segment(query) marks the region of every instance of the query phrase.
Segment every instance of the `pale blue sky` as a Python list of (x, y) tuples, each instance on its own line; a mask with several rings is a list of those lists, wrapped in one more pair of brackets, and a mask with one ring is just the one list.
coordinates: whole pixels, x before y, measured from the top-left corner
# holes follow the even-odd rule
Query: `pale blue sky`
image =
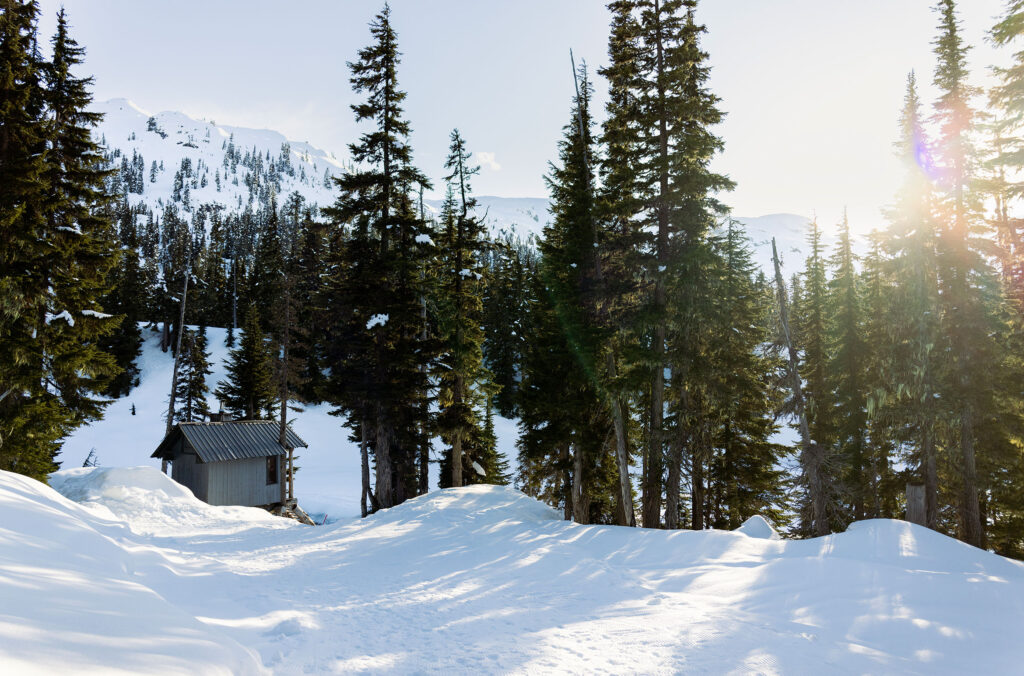
[[(817, 213), (824, 224), (834, 224), (847, 204), (855, 228), (865, 230), (881, 223), (879, 212), (898, 184), (899, 172), (891, 153), (906, 74), (916, 68), (922, 84), (930, 84), (933, 67), (931, 45), (937, 21), (928, 0), (704, 0), (698, 18), (709, 27), (704, 46), (711, 56), (711, 83), (729, 116), (720, 129), (727, 147), (716, 167), (738, 181), (738, 189), (726, 199), (738, 215), (752, 216), (776, 212)], [(104, 0), (64, 0), (75, 36), (88, 50), (87, 70), (95, 76), (96, 99), (127, 97), (148, 111), (175, 110), (227, 124), (276, 129), (289, 137), (341, 153), (357, 132), (347, 105), (353, 101), (345, 65), (368, 40), (367, 23), (383, 4), (378, 0), (278, 2), (251, 0), (244, 2)], [(600, 0), (392, 0), (393, 18), (405, 60), (398, 75), (405, 90), (417, 162), (430, 176), (440, 177), (450, 129), (458, 125), (475, 153), (492, 153), (496, 165), (486, 166), (474, 185), (479, 195), (544, 196), (543, 176), (566, 120), (572, 88), (568, 49), (595, 67), (605, 63), (608, 14)], [(981, 83), (984, 68), (999, 56), (980, 40), (1004, 5), (1002, 0), (960, 0), (965, 36), (979, 47), (971, 53), (971, 67)], [(49, 36), (59, 1), (43, 0), (43, 32)]]

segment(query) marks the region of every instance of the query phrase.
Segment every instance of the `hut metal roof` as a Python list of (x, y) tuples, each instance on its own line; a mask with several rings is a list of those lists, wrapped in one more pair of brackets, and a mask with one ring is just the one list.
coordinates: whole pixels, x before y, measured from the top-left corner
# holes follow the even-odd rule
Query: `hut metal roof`
[[(171, 458), (172, 449), (179, 435), (183, 436), (186, 444), (196, 453), (203, 462), (214, 462), (281, 455), (286, 452), (279, 442), (279, 424), (272, 421), (234, 421), (230, 422), (178, 423), (150, 457)], [(306, 443), (289, 427), (286, 433), (286, 445), (292, 448), (307, 447)]]

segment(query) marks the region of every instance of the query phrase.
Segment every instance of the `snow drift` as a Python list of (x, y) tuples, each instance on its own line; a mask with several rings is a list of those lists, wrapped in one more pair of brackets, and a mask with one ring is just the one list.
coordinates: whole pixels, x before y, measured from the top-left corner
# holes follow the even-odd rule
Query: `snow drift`
[(922, 673), (1015, 673), (1024, 659), (1024, 648), (1016, 634), (1024, 608), (1024, 566), (904, 522), (879, 520), (856, 523), (847, 533), (806, 541), (775, 540), (756, 520), (739, 532), (652, 531), (566, 523), (548, 507), (510, 488), (483, 486), (437, 491), (363, 520), (355, 519), (324, 527), (282, 526), (253, 510), (203, 511), (202, 527), (173, 517), (194, 508), (187, 493), (153, 470), (92, 470), (61, 473), (53, 482), (82, 505), (26, 478), (0, 472), (0, 542), (0, 672), (180, 673), (503, 672)]

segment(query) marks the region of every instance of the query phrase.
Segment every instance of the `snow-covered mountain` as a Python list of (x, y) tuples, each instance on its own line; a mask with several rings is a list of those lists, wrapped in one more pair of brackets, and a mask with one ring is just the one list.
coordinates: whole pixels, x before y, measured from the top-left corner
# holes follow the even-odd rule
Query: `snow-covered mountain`
[[(187, 213), (204, 204), (220, 204), (230, 211), (243, 210), (250, 202), (265, 198), (271, 186), (280, 200), (295, 191), (302, 195), (310, 205), (322, 207), (332, 203), (337, 195), (331, 177), (340, 174), (346, 167), (346, 155), (319, 148), (309, 143), (290, 140), (277, 131), (223, 125), (172, 111), (150, 114), (123, 97), (95, 104), (93, 109), (105, 116), (94, 132), (97, 139), (103, 143), (120, 171), (131, 203), (159, 212), (171, 203)], [(744, 224), (755, 246), (755, 260), (769, 273), (771, 269), (771, 237), (776, 236), (786, 270), (794, 271), (802, 266), (808, 218), (792, 214), (776, 214), (736, 219)], [(525, 240), (539, 236), (551, 217), (548, 198), (479, 196), (476, 214), (485, 220), (496, 237), (508, 234)], [(425, 200), (426, 207), (436, 214), (440, 210), (441, 200)]]
[(783, 271), (786, 276), (803, 269), (803, 264), (806, 256), (807, 244), (806, 240), (810, 218), (793, 214), (784, 213), (752, 217), (735, 217), (742, 224), (753, 246), (753, 259), (770, 278), (774, 273), (772, 258), (772, 238), (775, 238)]
[[(346, 169), (346, 157), (304, 142), (293, 141), (276, 131), (223, 125), (172, 111), (150, 114), (127, 99), (114, 99), (93, 105), (93, 109), (105, 116), (94, 132), (95, 138), (107, 148), (132, 206), (143, 205), (157, 214), (171, 204), (188, 213), (203, 205), (218, 204), (230, 211), (241, 211), (251, 204), (255, 210), (273, 188), (280, 204), (292, 191), (301, 194), (310, 206), (321, 207), (332, 204), (338, 194), (330, 178)], [(525, 240), (540, 233), (550, 217), (546, 198), (511, 198), (479, 196), (476, 214), (485, 218), (492, 232), (500, 236), (506, 233)], [(426, 200), (426, 207), (436, 213), (440, 210), (441, 200)]]
[[(290, 141), (278, 132), (220, 125), (212, 121), (194, 119), (182, 113), (172, 111), (150, 114), (126, 99), (114, 99), (94, 105), (93, 109), (105, 116), (93, 135), (105, 145), (122, 171), (131, 204), (143, 204), (156, 211), (175, 201), (187, 212), (202, 204), (219, 204), (229, 209), (242, 209), (262, 186), (253, 184), (255, 176), (272, 180), (279, 195), (284, 196), (298, 190), (311, 204), (323, 206), (333, 202), (334, 192), (329, 177), (343, 170), (343, 162), (332, 153), (303, 142)], [(175, 176), (186, 171), (191, 175), (182, 176), (176, 191)], [(188, 200), (182, 199), (187, 186)]]

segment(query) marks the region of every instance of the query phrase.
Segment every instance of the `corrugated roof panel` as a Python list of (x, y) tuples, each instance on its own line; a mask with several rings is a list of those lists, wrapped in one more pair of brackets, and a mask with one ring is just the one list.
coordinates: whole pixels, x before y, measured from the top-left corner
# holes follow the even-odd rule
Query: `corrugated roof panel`
[[(187, 442), (204, 462), (211, 462), (282, 455), (286, 452), (278, 442), (279, 436), (279, 425), (272, 421), (236, 421), (234, 422), (198, 423), (184, 423), (177, 425)], [(286, 434), (287, 443), (291, 448), (307, 447), (307, 444), (288, 427)]]

